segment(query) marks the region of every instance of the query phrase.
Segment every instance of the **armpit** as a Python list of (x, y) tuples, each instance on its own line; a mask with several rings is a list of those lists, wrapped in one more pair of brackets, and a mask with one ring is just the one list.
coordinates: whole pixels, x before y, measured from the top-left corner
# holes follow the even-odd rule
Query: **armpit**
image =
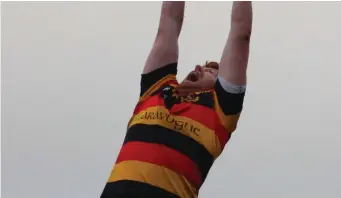
[(246, 85), (240, 85), (242, 86), (235, 85), (227, 81), (220, 76), (218, 76), (218, 81), (219, 81), (221, 86), (225, 91), (229, 93), (238, 94), (245, 93), (246, 89)]

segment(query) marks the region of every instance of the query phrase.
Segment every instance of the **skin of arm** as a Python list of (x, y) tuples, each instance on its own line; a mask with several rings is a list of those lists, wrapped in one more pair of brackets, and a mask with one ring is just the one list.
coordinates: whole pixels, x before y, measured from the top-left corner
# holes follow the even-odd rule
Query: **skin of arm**
[(246, 74), (249, 56), (249, 51), (250, 41), (252, 26), (252, 5), (251, 1), (234, 1), (233, 4), (231, 18), (231, 28), (229, 34), (228, 39), (224, 48), (222, 57), (220, 63), (219, 72), (219, 76), (229, 83), (239, 86), (245, 86), (247, 78), (246, 79)]
[(157, 69), (162, 67), (168, 64), (173, 63), (178, 61), (179, 48), (178, 45), (178, 40), (182, 27), (184, 17), (185, 1), (163, 1), (162, 6), (160, 20), (158, 30), (153, 46), (147, 59), (144, 68), (143, 73), (146, 74)]

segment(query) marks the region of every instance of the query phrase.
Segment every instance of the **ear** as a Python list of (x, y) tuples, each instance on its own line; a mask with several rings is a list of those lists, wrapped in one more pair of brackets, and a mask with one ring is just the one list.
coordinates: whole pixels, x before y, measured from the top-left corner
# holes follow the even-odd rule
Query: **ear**
[(209, 68), (217, 69), (218, 71), (219, 67), (219, 64), (216, 62), (210, 62), (206, 64), (206, 67), (211, 67)]

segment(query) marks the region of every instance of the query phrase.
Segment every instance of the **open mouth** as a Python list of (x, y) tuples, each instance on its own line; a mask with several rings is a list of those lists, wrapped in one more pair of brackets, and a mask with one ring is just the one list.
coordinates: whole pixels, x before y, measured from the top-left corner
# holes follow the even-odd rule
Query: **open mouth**
[(199, 80), (199, 73), (194, 71), (190, 73), (189, 74), (186, 79), (190, 81), (195, 82)]

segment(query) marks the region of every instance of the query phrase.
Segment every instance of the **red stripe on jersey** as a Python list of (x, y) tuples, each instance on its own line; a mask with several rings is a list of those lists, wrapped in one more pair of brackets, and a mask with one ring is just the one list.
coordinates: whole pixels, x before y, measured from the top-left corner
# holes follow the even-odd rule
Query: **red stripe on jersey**
[[(226, 130), (220, 122), (217, 114), (214, 109), (200, 105), (191, 103), (187, 103), (183, 103), (177, 104), (172, 108), (171, 112), (174, 111), (173, 115), (178, 116), (184, 116), (201, 123), (202, 124), (214, 131), (218, 138), (222, 147), (223, 148), (229, 139), (231, 134)], [(134, 114), (135, 115), (144, 110), (150, 107), (159, 106), (164, 106), (164, 100), (158, 94), (149, 98), (145, 101), (137, 105), (135, 109)], [(182, 112), (181, 109), (185, 109)]]
[(190, 159), (186, 156), (172, 149), (159, 144), (146, 143), (142, 142), (129, 142), (124, 144), (121, 150), (116, 163), (129, 160), (134, 160), (151, 163), (157, 165), (162, 166), (171, 170), (183, 176), (195, 186), (199, 187), (201, 183), (200, 171), (196, 164)]

